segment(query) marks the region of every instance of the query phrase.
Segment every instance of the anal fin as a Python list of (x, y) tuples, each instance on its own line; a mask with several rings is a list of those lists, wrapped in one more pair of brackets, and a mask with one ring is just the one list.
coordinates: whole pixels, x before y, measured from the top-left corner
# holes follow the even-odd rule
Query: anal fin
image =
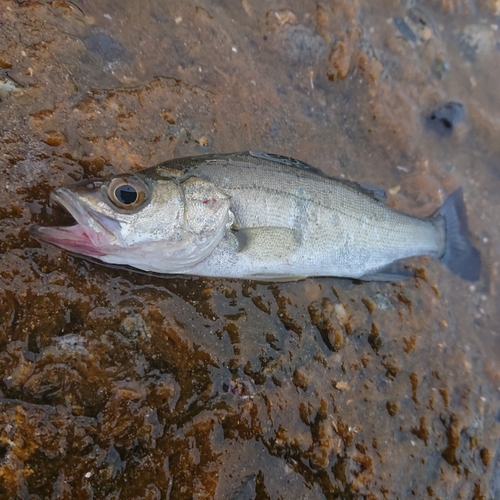
[(414, 277), (414, 273), (403, 264), (402, 261), (395, 261), (388, 265), (368, 273), (358, 278), (359, 280), (366, 281), (383, 281), (385, 282), (400, 281)]

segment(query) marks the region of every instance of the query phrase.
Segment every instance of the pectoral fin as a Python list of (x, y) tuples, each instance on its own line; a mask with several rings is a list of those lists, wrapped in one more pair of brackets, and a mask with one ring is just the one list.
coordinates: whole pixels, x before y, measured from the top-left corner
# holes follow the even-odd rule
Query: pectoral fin
[(284, 260), (291, 256), (298, 248), (301, 242), (300, 235), (296, 230), (282, 227), (254, 227), (241, 229), (233, 232), (238, 242), (238, 252), (244, 252), (248, 257), (271, 262), (279, 260)]

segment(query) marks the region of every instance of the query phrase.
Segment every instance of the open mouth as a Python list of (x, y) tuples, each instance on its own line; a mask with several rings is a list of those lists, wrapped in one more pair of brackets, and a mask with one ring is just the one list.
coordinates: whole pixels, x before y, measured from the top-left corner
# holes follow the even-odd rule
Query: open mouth
[(55, 202), (65, 209), (75, 220), (75, 225), (48, 227), (35, 225), (30, 228), (31, 234), (40, 241), (52, 244), (69, 251), (85, 255), (96, 257), (106, 255), (106, 253), (99, 243), (101, 243), (103, 234), (111, 235), (109, 231), (94, 217), (84, 208), (77, 198), (70, 190), (63, 188), (59, 188), (51, 192), (51, 201)]

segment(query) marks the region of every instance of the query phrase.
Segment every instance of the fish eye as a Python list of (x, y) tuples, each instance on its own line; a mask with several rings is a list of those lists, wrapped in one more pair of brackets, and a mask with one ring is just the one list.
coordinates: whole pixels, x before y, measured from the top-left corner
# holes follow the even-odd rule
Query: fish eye
[(107, 189), (107, 193), (110, 200), (113, 204), (119, 208), (127, 210), (131, 210), (141, 206), (148, 199), (148, 194), (147, 187), (144, 182), (136, 178), (119, 177), (112, 180)]

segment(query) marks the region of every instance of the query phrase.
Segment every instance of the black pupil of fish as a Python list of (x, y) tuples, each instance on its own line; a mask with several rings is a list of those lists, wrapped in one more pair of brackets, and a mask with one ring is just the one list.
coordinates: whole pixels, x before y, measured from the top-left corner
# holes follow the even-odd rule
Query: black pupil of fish
[(115, 193), (116, 199), (121, 203), (125, 205), (129, 205), (134, 203), (137, 200), (138, 196), (137, 190), (133, 186), (129, 185), (123, 185), (116, 188)]

